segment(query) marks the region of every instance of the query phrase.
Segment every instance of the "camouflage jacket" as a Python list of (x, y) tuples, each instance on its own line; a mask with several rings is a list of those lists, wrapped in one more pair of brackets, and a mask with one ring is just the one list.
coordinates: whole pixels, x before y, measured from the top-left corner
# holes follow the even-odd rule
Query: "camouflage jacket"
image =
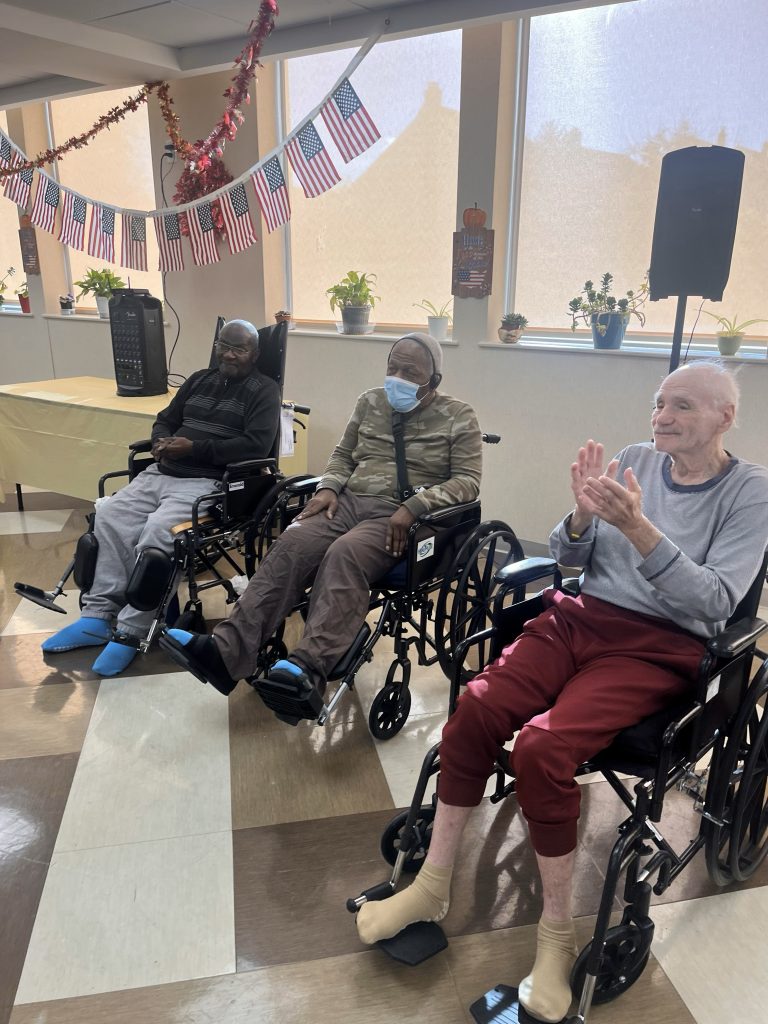
[[(481, 433), (475, 413), (469, 405), (446, 395), (438, 394), (429, 405), (405, 416), (405, 448), (409, 487), (422, 489), (402, 503), (416, 516), (443, 507), (477, 499), (481, 479), (482, 447)], [(375, 388), (361, 394), (341, 439), (333, 451), (319, 485), (339, 493), (345, 488), (356, 494), (378, 496), (400, 505), (391, 410), (383, 388)]]

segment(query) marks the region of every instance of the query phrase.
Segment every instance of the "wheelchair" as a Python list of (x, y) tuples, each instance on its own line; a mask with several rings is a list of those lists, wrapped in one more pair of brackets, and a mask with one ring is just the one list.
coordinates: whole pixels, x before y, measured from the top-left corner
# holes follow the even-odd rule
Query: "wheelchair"
[[(368, 612), (377, 615), (374, 627), (366, 620), (349, 650), (329, 673), (327, 683), (336, 684), (327, 702), (314, 686), (301, 692), (267, 676), (273, 663), (289, 656), (284, 641), (284, 622), (259, 651), (257, 671), (246, 680), (277, 717), (293, 726), (306, 719), (323, 726), (348, 691), (354, 688), (355, 677), (364, 664), (373, 661), (375, 645), (383, 635), (394, 640), (394, 655), (383, 686), (373, 700), (367, 721), (373, 737), (385, 741), (398, 734), (407, 721), (411, 705), (410, 681), (412, 662), (410, 651), (414, 647), (418, 666), (439, 665), (449, 679), (456, 643), (486, 625), (493, 601), (495, 571), (511, 558), (521, 557), (522, 549), (513, 530), (505, 523), (494, 520), (482, 522), (479, 500), (421, 515), (409, 530), (405, 556), (372, 589)], [(279, 535), (292, 522), (315, 491), (320, 478), (288, 479), (277, 491), (273, 505), (264, 513), (259, 530), (256, 555), (259, 559)], [(295, 609), (306, 619), (311, 593), (311, 588)], [(499, 435), (483, 434), (484, 442), (494, 444), (500, 441)]]
[[(579, 1008), (566, 1024), (585, 1024), (591, 1006), (614, 1000), (638, 980), (649, 960), (654, 924), (649, 915), (651, 894), (661, 895), (703, 848), (709, 877), (719, 887), (748, 880), (768, 856), (768, 714), (763, 713), (768, 687), (768, 654), (756, 646), (768, 624), (755, 617), (768, 565), (768, 551), (760, 572), (721, 634), (708, 641), (694, 689), (685, 698), (619, 734), (608, 748), (578, 769), (577, 776), (600, 771), (628, 810), (610, 855), (593, 936), (576, 960), (570, 983)], [(461, 688), (471, 675), (462, 667), (471, 648), (482, 651), (481, 665), (494, 661), (521, 631), (525, 622), (542, 611), (542, 594), (522, 598), (525, 587), (551, 577), (554, 586), (577, 595), (578, 580), (563, 580), (555, 561), (548, 558), (527, 558), (498, 570), (490, 626), (458, 643), (453, 661), (449, 714), (454, 711)], [(403, 873), (418, 872), (429, 848), (437, 797), (426, 798), (427, 788), (440, 771), (439, 742), (425, 756), (409, 810), (396, 815), (381, 837), (381, 854), (393, 868), (390, 879), (347, 901), (347, 909), (354, 914), (366, 901), (386, 899), (394, 893)], [(701, 819), (698, 833), (681, 853), (674, 850), (655, 825), (661, 820), (665, 795), (674, 787), (690, 797)], [(427, 922), (410, 925), (397, 936), (378, 944), (394, 959), (416, 965), (446, 947), (448, 941), (439, 925)], [(479, 1024), (518, 1020), (517, 989), (500, 984), (473, 1003), (469, 1010)], [(495, 786), (489, 801), (496, 803), (515, 792), (507, 751), (501, 749), (494, 768)], [(622, 874), (624, 907), (619, 924), (610, 926)], [(631, 791), (620, 776), (636, 780)]]
[[(260, 521), (284, 481), (278, 470), (280, 441), (279, 434), (270, 457), (243, 461), (227, 465), (218, 489), (195, 499), (189, 520), (172, 528), (174, 542), (172, 555), (155, 548), (144, 549), (139, 556), (126, 588), (126, 602), (139, 610), (156, 612), (146, 636), (138, 642), (139, 651), (147, 652), (167, 621), (182, 628), (205, 630), (201, 594), (214, 587), (223, 587), (227, 605), (236, 602), (238, 595), (231, 577), (219, 570), (227, 565), (234, 576), (251, 577), (256, 567)], [(13, 589), (21, 597), (50, 610), (64, 614), (68, 611), (57, 602), (71, 576), (80, 592), (80, 604), (93, 583), (99, 546), (94, 532), (95, 512), (86, 516), (89, 530), (78, 539), (74, 556), (52, 591), (17, 581)], [(275, 380), (282, 390), (285, 368), (287, 326), (286, 322), (259, 329), (260, 347), (258, 370)], [(130, 443), (127, 470), (106, 473), (98, 481), (98, 496), (105, 499), (109, 482), (126, 477), (129, 483), (153, 462), (150, 439)], [(309, 407), (283, 404), (293, 410), (295, 428), (306, 426), (300, 416), (309, 414)], [(181, 582), (186, 582), (188, 595), (182, 610), (176, 594)], [(215, 338), (225, 320), (218, 317)], [(216, 365), (212, 353), (211, 366)]]

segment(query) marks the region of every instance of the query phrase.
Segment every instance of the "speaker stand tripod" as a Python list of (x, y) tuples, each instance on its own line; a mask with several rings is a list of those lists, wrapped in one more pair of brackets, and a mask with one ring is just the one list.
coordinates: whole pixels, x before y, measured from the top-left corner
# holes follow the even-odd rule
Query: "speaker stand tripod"
[(670, 373), (679, 367), (684, 323), (687, 300), (687, 296), (681, 294), (678, 298), (673, 334), (669, 370)]

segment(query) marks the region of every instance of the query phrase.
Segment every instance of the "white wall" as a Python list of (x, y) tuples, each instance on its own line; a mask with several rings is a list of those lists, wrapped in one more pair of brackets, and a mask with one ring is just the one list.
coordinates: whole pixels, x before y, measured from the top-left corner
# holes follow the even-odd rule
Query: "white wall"
[(7, 384), (64, 377), (87, 376), (114, 378), (109, 322), (95, 317), (71, 317), (6, 314), (0, 314), (0, 384)]

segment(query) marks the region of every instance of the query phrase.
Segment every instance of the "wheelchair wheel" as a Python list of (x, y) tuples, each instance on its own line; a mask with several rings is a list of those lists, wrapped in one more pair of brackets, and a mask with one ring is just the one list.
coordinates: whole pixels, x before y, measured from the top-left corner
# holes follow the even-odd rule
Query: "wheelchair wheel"
[[(425, 859), (430, 846), (435, 809), (432, 805), (426, 805), (421, 807), (420, 811), (414, 826), (417, 834), (415, 844), (405, 859), (402, 869), (404, 873), (418, 873)], [(383, 832), (380, 845), (382, 856), (389, 865), (394, 866), (401, 847), (403, 829), (408, 815), (408, 811), (402, 811), (387, 826)]]
[(757, 870), (768, 854), (768, 716), (760, 703), (768, 691), (768, 663), (765, 663), (752, 683), (734, 725), (729, 729), (727, 741), (711, 769), (712, 799), (707, 801), (709, 814), (721, 823), (712, 825), (707, 838), (705, 852), (708, 872), (715, 883), (721, 885), (745, 881)]
[[(492, 622), (492, 607), (498, 588), (494, 580), (496, 571), (504, 565), (524, 557), (522, 548), (513, 530), (500, 520), (480, 523), (468, 537), (458, 552), (451, 572), (446, 575), (438, 595), (435, 611), (435, 642), (439, 663), (446, 676), (451, 676), (455, 649), (466, 638), (490, 626)], [(478, 645), (471, 655), (478, 666), (486, 662), (485, 645)], [(463, 672), (464, 683), (471, 678), (472, 671)], [(523, 595), (515, 592), (512, 599), (519, 600)]]
[[(411, 694), (408, 686), (410, 675), (410, 662), (401, 663), (394, 661), (387, 674), (385, 685), (376, 695), (371, 706), (368, 719), (370, 732), (376, 739), (387, 740), (395, 736), (402, 728), (407, 720), (411, 705)], [(395, 676), (399, 669), (402, 669), (403, 678), (401, 683), (395, 682)]]
[[(619, 996), (636, 982), (646, 967), (650, 954), (650, 947), (639, 929), (634, 924), (622, 924), (609, 929), (606, 934), (606, 941), (593, 995), (593, 1004), (602, 1004), (613, 1000)], [(592, 943), (590, 942), (579, 954), (571, 974), (571, 988), (576, 998), (580, 998), (587, 970), (587, 963)]]

